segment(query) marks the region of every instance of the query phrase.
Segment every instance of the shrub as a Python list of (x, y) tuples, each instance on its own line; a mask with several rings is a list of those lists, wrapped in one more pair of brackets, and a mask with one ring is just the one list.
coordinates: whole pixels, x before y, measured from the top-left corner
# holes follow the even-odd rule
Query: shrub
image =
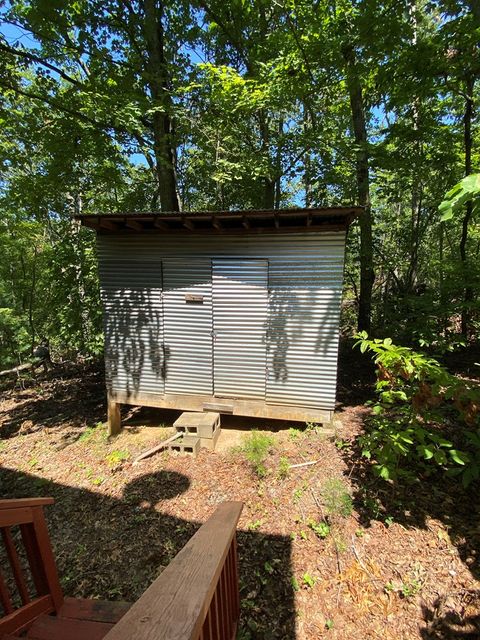
[(346, 485), (342, 480), (335, 478), (331, 478), (324, 483), (322, 490), (322, 496), (327, 514), (332, 517), (349, 517), (353, 510), (353, 502)]
[(453, 476), (461, 476), (464, 487), (480, 477), (480, 388), (478, 384), (460, 379), (451, 374), (434, 359), (408, 348), (394, 345), (390, 338), (369, 340), (366, 332), (361, 332), (357, 344), (362, 352), (372, 352), (377, 368), (377, 384), (378, 401), (372, 406), (372, 416), (365, 435), (360, 438), (363, 456), (372, 460), (376, 473), (385, 479), (392, 479), (401, 476), (414, 479), (419, 468), (427, 474), (438, 468)]
[(130, 458), (130, 455), (128, 451), (118, 450), (114, 450), (106, 456), (106, 460), (109, 466), (113, 468), (118, 466), (122, 463)]
[(266, 477), (267, 471), (265, 464), (265, 459), (272, 448), (274, 443), (272, 436), (255, 430), (254, 429), (246, 439), (242, 449), (246, 459), (247, 459), (256, 475), (260, 477)]
[(278, 467), (278, 475), (281, 479), (285, 479), (289, 474), (290, 470), (290, 464), (288, 458), (282, 456), (280, 459)]
[(313, 519), (309, 519), (307, 523), (308, 525), (317, 536), (323, 539), (329, 535), (331, 527), (327, 523), (322, 521), (318, 522), (314, 521)]

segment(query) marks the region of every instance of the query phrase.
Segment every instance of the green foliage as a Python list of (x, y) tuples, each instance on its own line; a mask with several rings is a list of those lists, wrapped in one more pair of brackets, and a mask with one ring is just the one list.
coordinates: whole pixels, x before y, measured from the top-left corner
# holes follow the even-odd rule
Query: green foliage
[(419, 593), (422, 588), (421, 582), (415, 579), (404, 583), (403, 583), (401, 587), (401, 593), (403, 597), (407, 599), (413, 597)]
[(303, 432), (299, 429), (291, 427), (290, 429), (289, 427), (288, 433), (289, 437), (292, 442), (296, 442), (301, 436)]
[(420, 469), (427, 474), (438, 468), (453, 476), (460, 476), (465, 487), (480, 477), (480, 389), (478, 384), (460, 379), (451, 374), (434, 359), (405, 347), (394, 345), (390, 338), (369, 340), (365, 333), (360, 333), (357, 344), (362, 352), (372, 352), (377, 368), (377, 384), (378, 401), (372, 407), (372, 417), (368, 431), (360, 439), (363, 455), (372, 461), (379, 476), (387, 480), (402, 476), (414, 479)]
[(117, 467), (130, 458), (130, 454), (128, 451), (120, 450), (113, 450), (106, 456), (106, 460), (108, 465), (113, 468)]
[(441, 202), (438, 208), (441, 215), (441, 220), (446, 221), (452, 219), (455, 213), (457, 213), (467, 202), (471, 202), (475, 213), (480, 208), (480, 173), (468, 175), (454, 186), (451, 190), (447, 192), (445, 200)]
[(334, 518), (337, 517), (348, 517), (352, 514), (353, 508), (352, 498), (349, 493), (346, 485), (341, 479), (335, 478), (330, 478), (323, 485), (321, 494), (327, 515)]
[(290, 469), (290, 464), (288, 458), (282, 456), (280, 459), (278, 469), (278, 474), (280, 478), (284, 479), (289, 475)]
[(330, 531), (330, 526), (325, 522), (321, 521), (317, 522), (311, 519), (309, 519), (307, 523), (310, 529), (320, 538), (324, 539), (329, 535)]
[(101, 422), (98, 422), (95, 426), (87, 427), (79, 437), (77, 442), (83, 443), (87, 443), (93, 439), (99, 431), (103, 429), (105, 425)]
[[(465, 286), (478, 290), (480, 263), (475, 257), (480, 238), (475, 215), (464, 233), (462, 209), (467, 201), (478, 204), (478, 175), (465, 175), (464, 123), (467, 104), (472, 105), (472, 167), (479, 167), (478, 82), (469, 90), (467, 80), (477, 78), (478, 25), (465, 2), (419, 2), (409, 10), (393, 11), (383, 2), (358, 3), (296, 0), (286, 3), (246, 0), (234, 6), (218, 0), (193, 5), (179, 0), (155, 4), (158, 14), (149, 17), (141, 2), (55, 2), (14, 0), (1, 4), (0, 119), (0, 370), (29, 359), (34, 343), (48, 337), (54, 358), (98, 355), (103, 347), (93, 235), (72, 223), (71, 214), (159, 209), (164, 171), (171, 173), (184, 210), (333, 205), (356, 201), (356, 159), (366, 152), (371, 169), (367, 177), (374, 216), (374, 262), (373, 323), (406, 344), (430, 345), (438, 352), (458, 345), (458, 314), (468, 310), (470, 335), (480, 328), (480, 304), (477, 298), (464, 300)], [(342, 328), (349, 333), (355, 325), (358, 308), (359, 266), (364, 257), (358, 224), (349, 232)], [(367, 143), (354, 142), (349, 86), (353, 78), (362, 91)], [(150, 25), (156, 24), (163, 65), (151, 64), (156, 55)], [(166, 147), (171, 151), (172, 163), (158, 152)], [(347, 65), (345, 51), (351, 51), (355, 64)], [(460, 244), (465, 245), (466, 261), (459, 260)], [(457, 185), (444, 198), (444, 184)]]
[(308, 588), (312, 588), (315, 586), (317, 579), (309, 574), (307, 571), (302, 577), (303, 584)]
[(267, 469), (265, 465), (265, 460), (272, 449), (274, 445), (274, 441), (273, 437), (265, 433), (255, 430), (253, 430), (246, 438), (242, 448), (242, 451), (245, 457), (250, 464), (255, 474), (261, 478), (267, 476)]

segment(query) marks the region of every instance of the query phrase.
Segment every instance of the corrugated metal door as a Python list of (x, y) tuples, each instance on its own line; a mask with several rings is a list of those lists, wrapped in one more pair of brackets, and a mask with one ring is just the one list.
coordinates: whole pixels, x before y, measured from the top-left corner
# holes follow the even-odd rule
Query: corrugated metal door
[(265, 336), (268, 307), (268, 261), (263, 259), (217, 259), (212, 261), (214, 343), (214, 392), (216, 396), (240, 398), (265, 399), (266, 379), (266, 349)]
[(211, 283), (211, 262), (209, 258), (193, 259), (186, 256), (182, 258), (163, 259), (164, 346), (166, 366), (165, 393), (178, 394), (204, 394), (211, 395), (213, 391), (212, 370), (212, 306)]

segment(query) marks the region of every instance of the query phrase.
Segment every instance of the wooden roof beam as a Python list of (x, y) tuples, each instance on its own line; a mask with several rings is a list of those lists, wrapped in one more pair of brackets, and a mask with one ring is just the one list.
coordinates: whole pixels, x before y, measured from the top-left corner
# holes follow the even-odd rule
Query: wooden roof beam
[(194, 223), (183, 216), (182, 217), (182, 225), (191, 231), (192, 231), (196, 228), (195, 227)]
[(224, 228), (220, 221), (216, 216), (212, 216), (212, 223), (213, 227), (219, 231), (223, 230)]
[(169, 229), (169, 225), (165, 222), (159, 219), (156, 219), (154, 222), (154, 227), (163, 231), (168, 231)]
[(278, 229), (280, 228), (280, 223), (279, 216), (277, 211), (275, 211), (274, 214), (274, 218), (275, 228)]
[(136, 220), (131, 220), (127, 219), (125, 222), (126, 227), (138, 231), (142, 231), (144, 228), (141, 222), (140, 222)]
[(119, 226), (115, 223), (110, 220), (106, 219), (101, 219), (100, 222), (100, 227), (103, 229), (107, 229), (111, 231), (115, 231), (119, 229)]
[(86, 219), (83, 220), (83, 222), (84, 226), (97, 230), (101, 228), (100, 222), (99, 224), (98, 218), (93, 218), (92, 220)]

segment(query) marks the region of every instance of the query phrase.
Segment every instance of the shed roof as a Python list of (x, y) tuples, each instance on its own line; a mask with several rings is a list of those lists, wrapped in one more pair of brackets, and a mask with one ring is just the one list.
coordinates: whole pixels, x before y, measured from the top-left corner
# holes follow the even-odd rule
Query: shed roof
[(363, 207), (353, 206), (337, 206), (339, 207), (296, 208), (273, 210), (242, 210), (220, 211), (178, 212), (147, 212), (103, 213), (98, 215), (86, 214), (74, 216), (83, 225), (94, 229), (99, 233), (126, 232), (156, 232), (169, 233), (183, 231), (192, 233), (213, 231), (218, 233), (227, 232), (263, 233), (272, 232), (310, 231), (314, 232), (346, 229), (355, 217), (363, 211)]

